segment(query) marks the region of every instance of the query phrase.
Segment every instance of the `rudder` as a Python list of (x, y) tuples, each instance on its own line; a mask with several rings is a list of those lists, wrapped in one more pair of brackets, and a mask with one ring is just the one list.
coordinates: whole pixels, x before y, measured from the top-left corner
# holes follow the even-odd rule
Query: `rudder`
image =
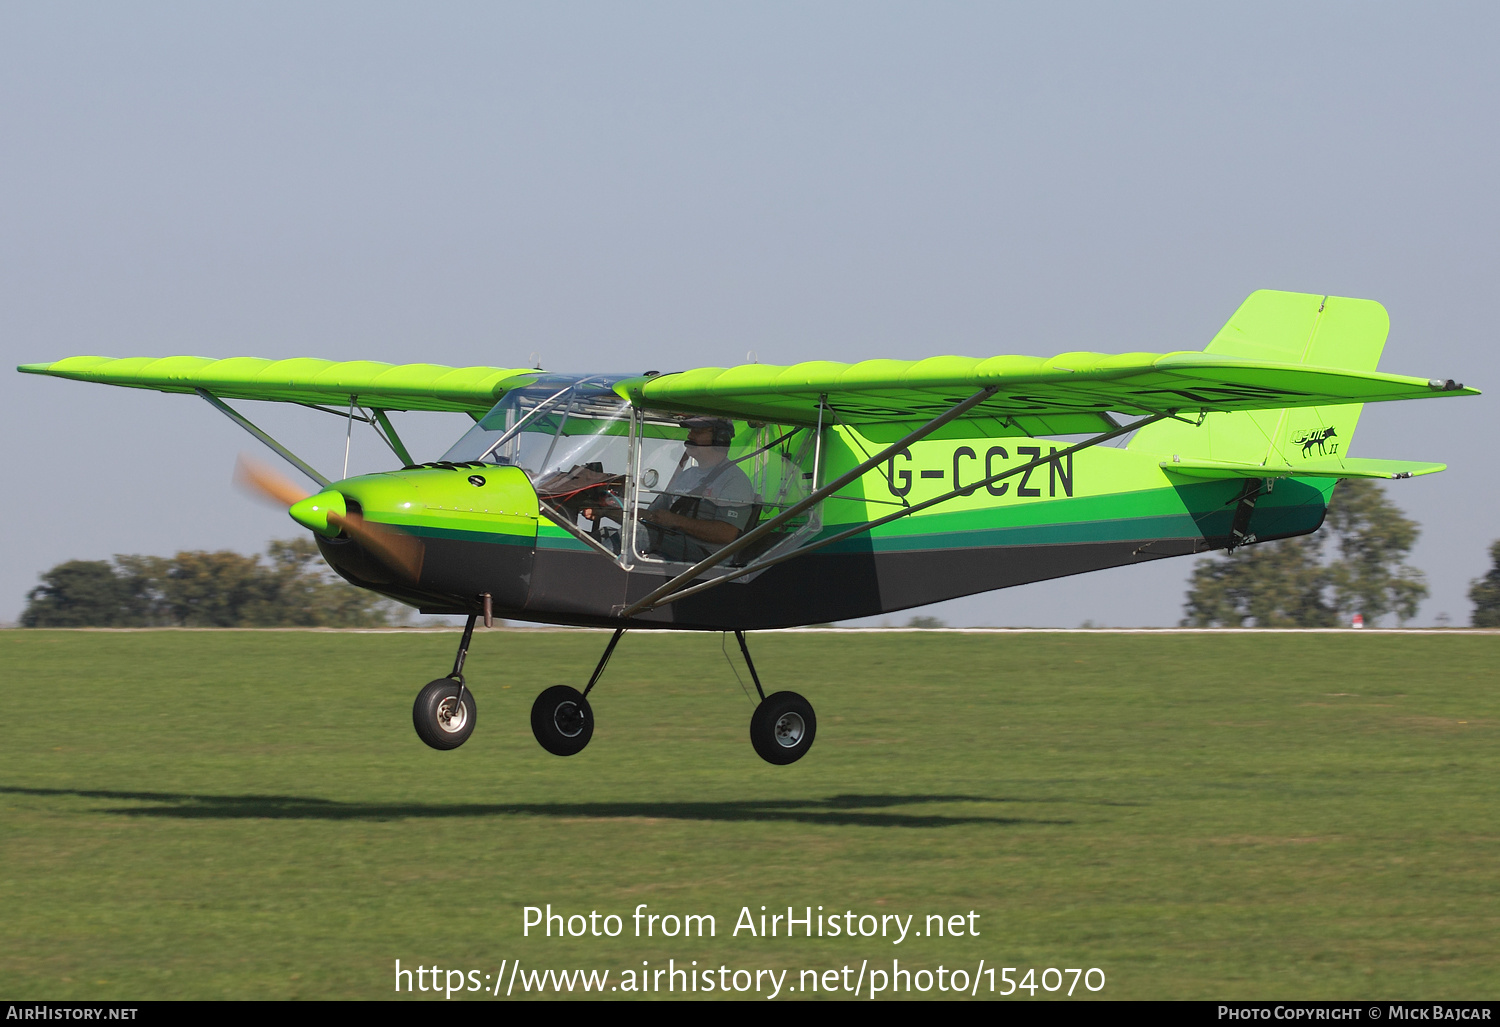
[[(1264, 361), (1363, 371), (1375, 371), (1388, 334), (1390, 320), (1382, 305), (1372, 300), (1261, 290), (1248, 297), (1204, 351)], [(1132, 438), (1129, 450), (1253, 464), (1288, 463), (1295, 459), (1342, 457), (1347, 453), (1363, 404), (1342, 404), (1314, 407), (1208, 414), (1200, 427), (1169, 420), (1146, 426)]]

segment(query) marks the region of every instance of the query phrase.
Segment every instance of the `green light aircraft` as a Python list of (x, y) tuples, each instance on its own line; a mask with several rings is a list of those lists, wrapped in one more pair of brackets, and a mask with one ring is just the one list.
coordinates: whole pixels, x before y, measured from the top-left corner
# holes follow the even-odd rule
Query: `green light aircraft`
[[(19, 367), (22, 372), (201, 396), (317, 484), (311, 496), (263, 468), (246, 467), (246, 480), (286, 504), (335, 570), (352, 583), (432, 613), (468, 616), (452, 671), (421, 689), (412, 713), (418, 735), (433, 748), (455, 749), (472, 734), (478, 709), (462, 671), (476, 621), (493, 617), (615, 629), (585, 689), (559, 685), (543, 690), (532, 710), (532, 729), (543, 748), (561, 756), (579, 752), (593, 735), (589, 698), (622, 634), (631, 627), (734, 631), (761, 699), (750, 722), (752, 745), (771, 764), (789, 764), (808, 752), (817, 731), (813, 707), (793, 691), (764, 694), (744, 632), (870, 616), (1027, 582), (1310, 533), (1321, 525), (1333, 487), (1342, 477), (1406, 478), (1442, 470), (1444, 464), (1353, 458), (1347, 452), (1364, 402), (1477, 395), (1451, 379), (1412, 378), (1375, 371), (1390, 326), (1384, 308), (1367, 300), (1260, 290), (1249, 297), (1204, 351), (896, 360), (698, 369), (671, 373), (564, 375), (539, 370), (315, 360), (79, 357)], [(291, 401), (369, 423), (403, 466), (333, 482), (230, 407), (228, 400)], [(392, 411), (462, 411), (476, 422), (437, 462), (418, 463), (408, 453), (389, 416)]]

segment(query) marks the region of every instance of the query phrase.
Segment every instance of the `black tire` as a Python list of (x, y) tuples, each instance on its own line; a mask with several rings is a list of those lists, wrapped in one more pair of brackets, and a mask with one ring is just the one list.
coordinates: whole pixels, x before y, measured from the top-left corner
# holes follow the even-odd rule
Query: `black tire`
[(594, 723), (591, 707), (587, 700), (578, 690), (566, 685), (557, 685), (544, 690), (535, 701), (531, 713), (531, 724), (534, 735), (541, 746), (550, 753), (560, 756), (574, 755), (586, 747), (592, 736)]
[(462, 703), (458, 705), (459, 683), (451, 678), (443, 678), (432, 681), (421, 689), (416, 698), (413, 708), (413, 721), (416, 732), (423, 742), (434, 749), (451, 750), (460, 746), (472, 735), (477, 719), (477, 706), (472, 692), (464, 688)]
[(816, 732), (816, 719), (812, 706), (804, 697), (792, 691), (781, 691), (766, 697), (757, 707), (752, 717), (750, 729), (751, 740), (757, 754), (766, 761), (775, 765), (786, 765), (799, 760), (812, 746)]

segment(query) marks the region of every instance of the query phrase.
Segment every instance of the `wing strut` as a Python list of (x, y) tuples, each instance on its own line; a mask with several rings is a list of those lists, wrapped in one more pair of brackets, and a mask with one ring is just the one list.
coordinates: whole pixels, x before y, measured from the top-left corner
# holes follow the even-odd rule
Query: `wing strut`
[(1162, 419), (1177, 416), (1175, 411), (1152, 415), (1030, 462), (992, 475), (975, 483), (908, 507), (872, 521), (845, 530), (783, 554), (752, 563), (728, 574), (678, 590), (653, 601), (648, 608), (655, 608), (710, 589), (744, 576), (808, 553), (934, 506), (977, 488), (993, 484), (1002, 479), (1023, 473), (1042, 465), (1131, 432)]
[(327, 488), (332, 482), (299, 458), (229, 405), (203, 388), (197, 386), (193, 391), (248, 432), (323, 488)]
[(887, 447), (770, 520), (753, 529), (621, 611), (618, 616), (627, 618), (642, 610), (658, 605), (661, 598), (677, 591), (707, 570), (717, 566), (839, 490), (900, 450), (923, 439), (993, 395), (1000, 386), (992, 384), (980, 390), (900, 440)]
[(389, 418), (387, 410), (372, 408), (373, 415), (383, 432), (383, 438), (396, 456), (406, 467), (416, 464), (395, 429)]

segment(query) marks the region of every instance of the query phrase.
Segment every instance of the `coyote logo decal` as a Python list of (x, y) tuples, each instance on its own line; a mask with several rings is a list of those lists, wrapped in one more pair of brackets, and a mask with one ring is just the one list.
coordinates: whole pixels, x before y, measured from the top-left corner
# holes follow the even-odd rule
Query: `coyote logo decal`
[(1300, 445), (1304, 459), (1309, 458), (1312, 453), (1315, 446), (1319, 456), (1337, 455), (1339, 444), (1336, 440), (1337, 434), (1333, 425), (1319, 429), (1303, 429), (1294, 431), (1290, 440), (1293, 445)]

